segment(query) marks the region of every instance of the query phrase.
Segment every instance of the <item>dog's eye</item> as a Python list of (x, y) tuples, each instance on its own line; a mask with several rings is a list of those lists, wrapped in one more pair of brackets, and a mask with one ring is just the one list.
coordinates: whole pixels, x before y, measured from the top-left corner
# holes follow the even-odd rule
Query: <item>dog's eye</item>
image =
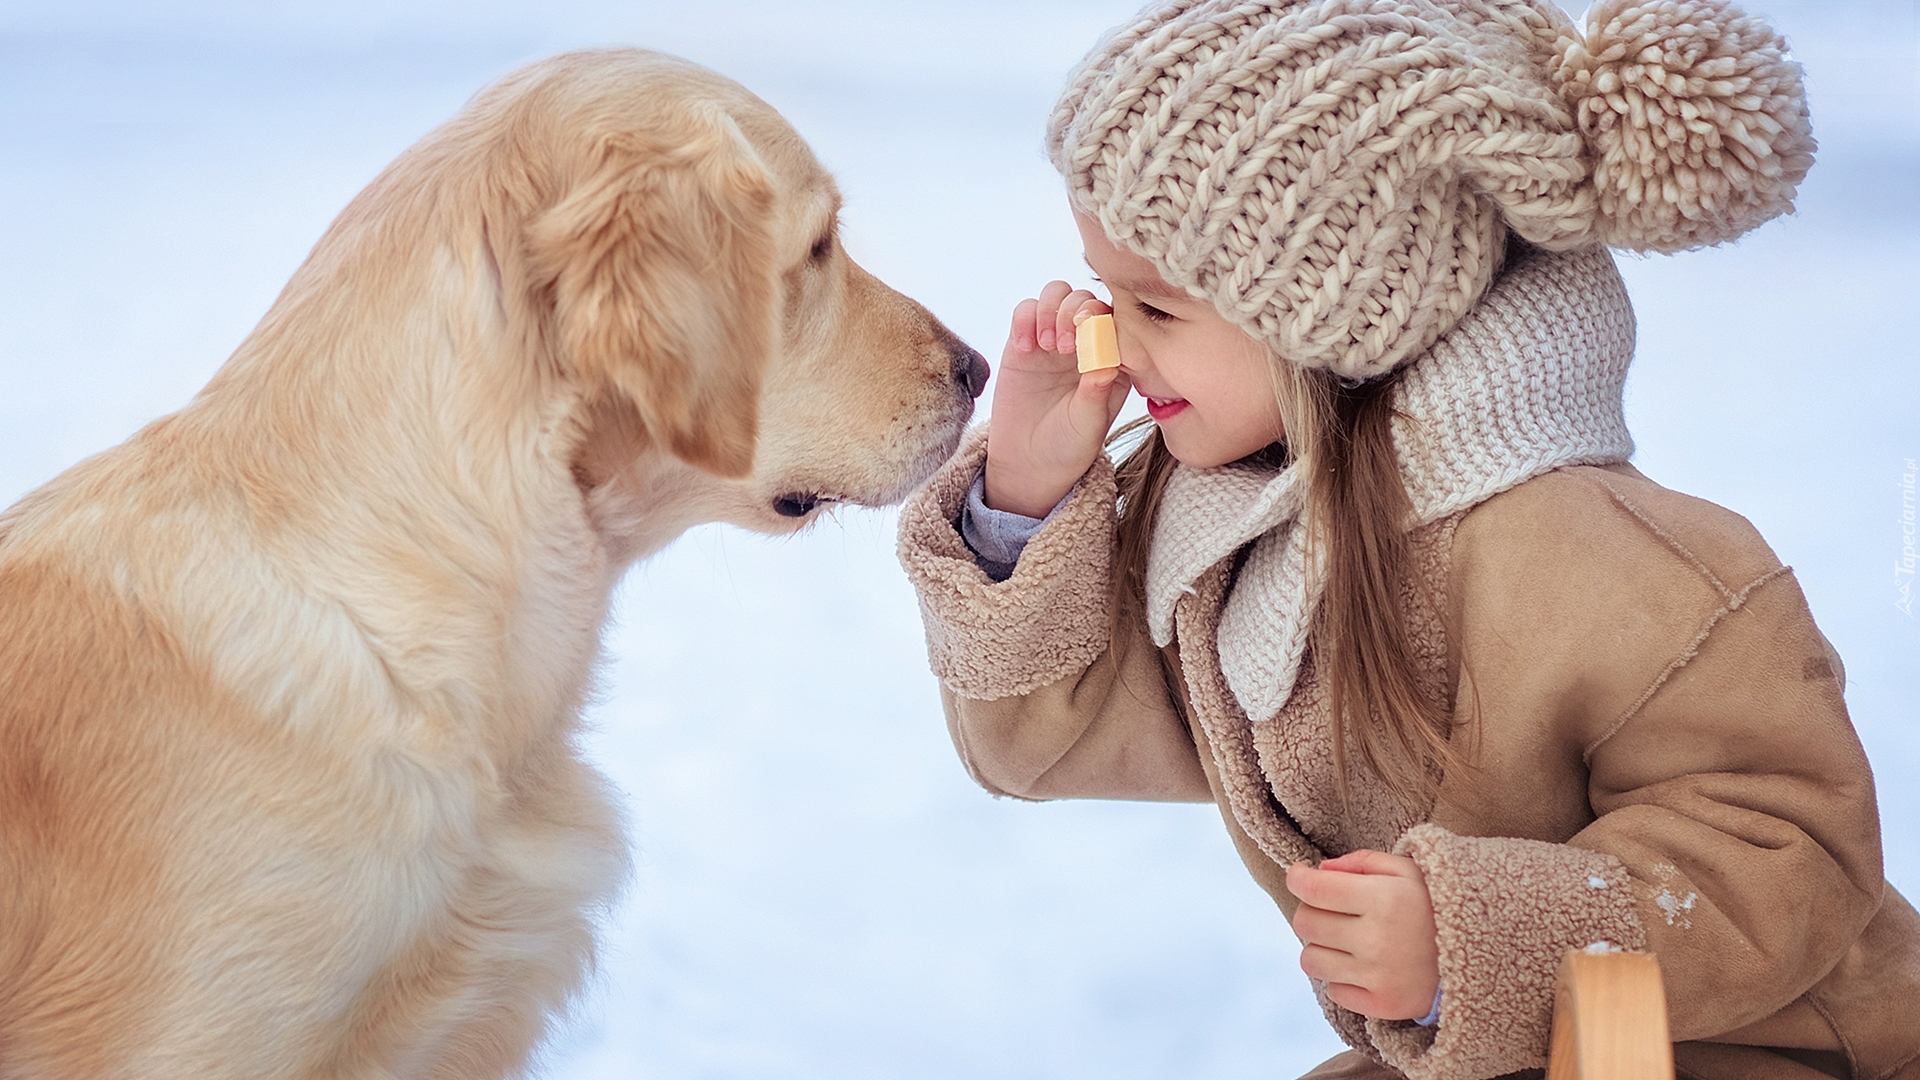
[(810, 251), (810, 259), (813, 263), (818, 264), (826, 262), (832, 254), (834, 245), (834, 235), (830, 232), (823, 235), (814, 242)]

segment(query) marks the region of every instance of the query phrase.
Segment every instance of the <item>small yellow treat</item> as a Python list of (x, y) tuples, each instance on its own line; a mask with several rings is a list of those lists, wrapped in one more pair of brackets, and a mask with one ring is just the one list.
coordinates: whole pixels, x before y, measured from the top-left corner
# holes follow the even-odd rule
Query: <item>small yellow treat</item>
[(1076, 326), (1077, 367), (1081, 373), (1118, 367), (1120, 363), (1114, 320), (1110, 314), (1096, 314), (1085, 319)]

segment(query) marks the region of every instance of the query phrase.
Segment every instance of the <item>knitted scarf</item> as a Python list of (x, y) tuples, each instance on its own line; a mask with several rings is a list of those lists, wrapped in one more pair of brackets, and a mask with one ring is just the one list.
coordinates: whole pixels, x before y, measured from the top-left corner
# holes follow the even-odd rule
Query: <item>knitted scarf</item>
[[(1414, 363), (1397, 390), (1392, 437), (1417, 528), (1560, 466), (1624, 462), (1634, 449), (1623, 418), (1623, 386), (1635, 339), (1634, 315), (1610, 252), (1598, 246), (1567, 253), (1531, 251), (1514, 262), (1469, 312)], [(1251, 544), (1221, 613), (1218, 634), (1219, 663), (1229, 689), (1255, 724), (1275, 717), (1291, 695), (1324, 584), (1324, 564), (1309, 557), (1305, 474), (1296, 467), (1276, 471), (1238, 463), (1209, 469), (1176, 467), (1164, 495), (1148, 556), (1146, 610), (1150, 635), (1162, 648), (1173, 640), (1175, 604), (1208, 569)]]

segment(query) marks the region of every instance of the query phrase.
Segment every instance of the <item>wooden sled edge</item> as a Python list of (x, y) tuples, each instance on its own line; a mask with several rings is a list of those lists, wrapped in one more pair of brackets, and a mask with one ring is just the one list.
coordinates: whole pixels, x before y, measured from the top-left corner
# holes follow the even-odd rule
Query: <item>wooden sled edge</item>
[(1565, 955), (1558, 974), (1547, 1080), (1672, 1080), (1675, 1076), (1663, 980), (1657, 958), (1651, 953), (1571, 950)]

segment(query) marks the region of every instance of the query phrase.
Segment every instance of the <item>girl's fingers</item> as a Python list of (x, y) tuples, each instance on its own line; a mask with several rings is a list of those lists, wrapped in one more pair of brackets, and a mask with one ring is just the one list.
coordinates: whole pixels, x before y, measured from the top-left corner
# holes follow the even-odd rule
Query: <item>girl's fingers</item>
[(1303, 904), (1296, 912), (1291, 924), (1296, 935), (1303, 943), (1332, 949), (1346, 953), (1354, 953), (1362, 930), (1360, 917), (1327, 910)]
[(1287, 888), (1304, 903), (1313, 907), (1355, 915), (1367, 913), (1377, 890), (1376, 882), (1367, 875), (1337, 870), (1317, 869), (1303, 862), (1289, 866), (1286, 875)]
[(1074, 318), (1083, 304), (1090, 300), (1095, 299), (1092, 293), (1083, 289), (1076, 289), (1066, 295), (1055, 310), (1055, 327), (1056, 351), (1063, 353), (1072, 352), (1075, 347), (1075, 325)]
[(1038, 348), (1035, 318), (1038, 307), (1038, 300), (1028, 299), (1020, 302), (1013, 311), (1009, 337), (1009, 345), (1014, 351), (1031, 353)]
[(1368, 1017), (1390, 1020), (1411, 1019), (1424, 1015), (1431, 1006), (1431, 992), (1417, 1005), (1411, 1004), (1412, 999), (1405, 991), (1390, 988), (1376, 982), (1377, 976), (1360, 970), (1337, 953), (1303, 950), (1300, 964), (1308, 975), (1324, 983), (1328, 998), (1344, 1008)]
[(1110, 312), (1110, 308), (1086, 289), (1073, 289), (1067, 282), (1057, 280), (1048, 283), (1034, 300), (1024, 301), (1015, 309), (1015, 327), (1010, 339), (1022, 351), (1032, 351), (1023, 347), (1022, 321), (1031, 321), (1033, 348), (1058, 353), (1068, 353), (1074, 350), (1076, 341), (1074, 329), (1080, 315)]
[(1081, 324), (1089, 317), (1102, 314), (1111, 314), (1112, 308), (1089, 292), (1085, 298), (1070, 308), (1063, 305), (1063, 311), (1071, 310), (1072, 314), (1070, 319), (1071, 331), (1070, 339), (1062, 344), (1063, 351), (1070, 349), (1075, 345)]
[(1303, 946), (1300, 956), (1300, 966), (1309, 977), (1327, 983), (1338, 983), (1353, 984), (1364, 976), (1359, 964), (1350, 954), (1316, 945)]
[(1420, 876), (1414, 860), (1404, 856), (1397, 856), (1367, 849), (1361, 849), (1320, 863), (1319, 869), (1367, 875), (1410, 877)]
[(1106, 407), (1107, 417), (1106, 424), (1109, 430), (1123, 408), (1131, 390), (1131, 381), (1124, 371), (1117, 369), (1109, 369), (1115, 373), (1114, 377), (1108, 385)]
[(1127, 389), (1123, 375), (1118, 369), (1103, 369), (1082, 374), (1069, 406), (1069, 419), (1073, 429), (1088, 433), (1097, 432), (1098, 438), (1104, 438), (1118, 412), (1118, 407), (1114, 405), (1117, 387), (1118, 400), (1124, 404)]
[(1089, 293), (1088, 298), (1082, 301), (1074, 308), (1071, 322), (1077, 328), (1087, 317), (1100, 314), (1111, 314), (1113, 309), (1108, 304)]
[(1364, 986), (1349, 983), (1331, 982), (1325, 987), (1328, 998), (1341, 1007), (1368, 1017), (1382, 1017), (1384, 1011), (1379, 996)]
[(1035, 317), (1038, 346), (1046, 351), (1057, 351), (1058, 331), (1058, 314), (1062, 301), (1074, 291), (1068, 283), (1056, 279), (1043, 287), (1037, 299), (1037, 308)]

